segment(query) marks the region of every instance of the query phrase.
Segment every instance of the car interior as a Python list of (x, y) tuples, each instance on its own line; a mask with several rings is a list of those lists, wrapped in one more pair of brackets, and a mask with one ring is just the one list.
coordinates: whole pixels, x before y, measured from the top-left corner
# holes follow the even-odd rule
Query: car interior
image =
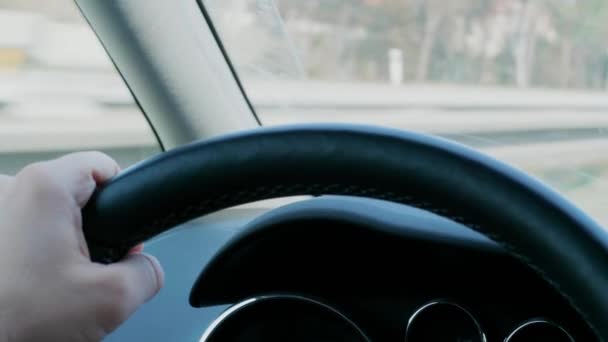
[[(343, 80), (330, 83), (318, 79), (341, 37), (352, 42), (385, 30), (389, 19), (423, 29), (417, 46), (430, 45), (431, 54), (449, 53), (449, 44), (438, 43), (457, 27), (455, 15), (472, 31), (467, 41), (474, 42), (475, 16), (488, 15), (481, 23), (505, 26), (513, 12), (533, 24), (539, 62), (559, 34), (552, 6), (542, 1), (415, 1), (363, 0), (358, 1), (234, 0), (75, 0), (78, 13), (92, 30), (142, 114), (138, 114), (158, 149), (136, 158), (116, 177), (99, 188), (83, 211), (83, 228), (93, 261), (107, 264), (120, 260), (139, 242), (162, 262), (167, 282), (161, 292), (106, 339), (110, 341), (198, 341), (202, 342), (279, 341), (475, 341), (608, 341), (608, 233), (603, 226), (601, 172), (591, 180), (599, 182), (591, 199), (554, 184), (556, 173), (540, 171), (536, 166), (567, 165), (568, 176), (583, 174), (591, 156), (605, 158), (603, 116), (608, 106), (605, 90), (552, 90), (543, 85), (525, 91), (539, 78), (540, 70), (528, 78), (516, 66), (512, 76), (513, 88), (430, 86), (437, 63), (400, 64), (412, 47), (385, 49), (374, 44), (370, 49), (382, 49), (384, 85), (372, 82), (358, 86)], [(302, 47), (308, 32), (331, 38), (319, 51), (319, 69), (298, 59), (314, 60), (315, 55)], [(497, 51), (513, 44), (515, 66), (518, 59), (518, 38), (525, 34), (519, 31), (497, 45)], [(416, 9), (411, 23), (393, 13)], [(595, 12), (605, 14), (608, 19), (608, 6), (595, 6)], [(335, 65), (347, 64), (342, 50)], [(583, 6), (576, 0), (559, 6)], [(404, 110), (399, 121), (390, 113)], [(372, 66), (363, 75), (376, 75)], [(114, 130), (106, 121), (103, 132)], [(362, 113), (378, 110), (378, 117)], [(304, 73), (311, 79), (295, 81)], [(608, 64), (608, 44), (603, 52)]]

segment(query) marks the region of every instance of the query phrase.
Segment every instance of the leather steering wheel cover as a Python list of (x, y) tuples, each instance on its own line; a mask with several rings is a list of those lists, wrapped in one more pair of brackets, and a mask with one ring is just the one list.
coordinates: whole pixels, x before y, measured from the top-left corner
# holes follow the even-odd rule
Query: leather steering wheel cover
[(123, 172), (96, 193), (83, 212), (85, 235), (94, 260), (109, 262), (122, 258), (130, 246), (154, 236), (192, 218), (224, 208), (253, 201), (290, 195), (319, 194), (352, 195), (390, 200), (428, 210), (459, 222), (493, 239), (537, 271), (569, 300), (601, 338), (608, 339), (608, 271), (608, 241), (605, 230), (557, 193), (524, 173), (464, 146), (428, 135), (376, 127), (347, 125), (301, 125), (297, 126), (263, 128), (229, 135), (184, 146), (145, 161)]

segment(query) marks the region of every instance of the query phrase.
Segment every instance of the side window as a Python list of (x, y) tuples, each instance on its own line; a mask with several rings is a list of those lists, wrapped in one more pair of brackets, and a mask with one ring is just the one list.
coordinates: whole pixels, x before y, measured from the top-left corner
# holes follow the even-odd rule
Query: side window
[(72, 0), (41, 1), (19, 0), (0, 0), (0, 174), (13, 174), (29, 163), (76, 151), (99, 150), (109, 154), (125, 167), (159, 151), (159, 147), (149, 125), (95, 35), (80, 14)]

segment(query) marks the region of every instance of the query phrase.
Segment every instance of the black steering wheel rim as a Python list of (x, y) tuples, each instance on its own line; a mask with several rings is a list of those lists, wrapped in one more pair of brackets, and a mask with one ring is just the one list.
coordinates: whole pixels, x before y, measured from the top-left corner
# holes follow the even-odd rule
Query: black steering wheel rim
[(228, 135), (183, 146), (145, 161), (126, 170), (97, 191), (83, 212), (85, 235), (94, 261), (113, 262), (124, 256), (130, 247), (195, 217), (236, 205), (264, 199), (294, 195), (351, 195), (382, 199), (418, 207), (457, 221), (493, 239), (536, 271), (559, 291), (578, 311), (600, 338), (608, 340), (608, 327), (604, 323), (608, 314), (608, 272), (601, 272), (608, 269), (608, 236), (604, 229), (568, 201), (542, 183), (518, 170), (464, 146), (424, 134), (367, 126), (326, 124), (263, 128)]

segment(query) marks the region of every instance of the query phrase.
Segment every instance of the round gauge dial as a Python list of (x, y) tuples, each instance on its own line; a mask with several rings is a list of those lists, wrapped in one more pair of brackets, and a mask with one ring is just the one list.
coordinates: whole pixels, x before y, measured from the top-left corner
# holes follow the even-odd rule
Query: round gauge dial
[(486, 338), (478, 322), (469, 311), (458, 305), (447, 302), (436, 301), (427, 304), (418, 309), (411, 317), (408, 322), (405, 340), (407, 342), (422, 342), (426, 341), (443, 342), (486, 342)]
[(200, 342), (305, 342), (368, 342), (369, 340), (357, 326), (345, 316), (331, 307), (320, 302), (300, 296), (266, 296), (247, 300), (233, 306), (225, 312), (214, 322), (210, 326), (201, 338)]
[(535, 319), (526, 322), (518, 326), (505, 340), (505, 342), (531, 342), (540, 341), (563, 342), (573, 342), (574, 340), (567, 331), (558, 325), (547, 320), (541, 319)]

